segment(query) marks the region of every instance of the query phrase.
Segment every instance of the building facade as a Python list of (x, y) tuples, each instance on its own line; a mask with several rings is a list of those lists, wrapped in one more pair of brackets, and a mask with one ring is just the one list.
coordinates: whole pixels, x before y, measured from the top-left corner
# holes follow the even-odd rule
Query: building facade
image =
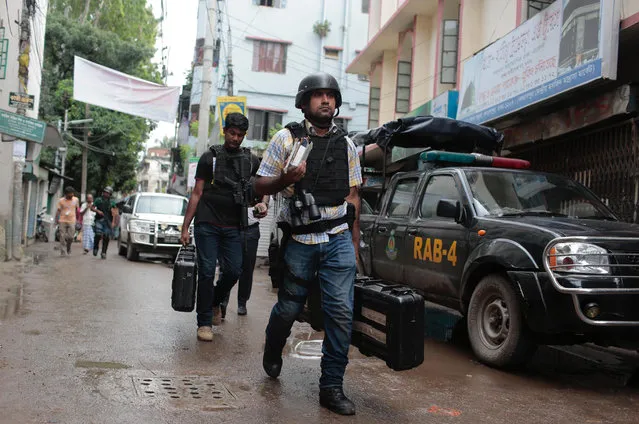
[(148, 149), (146, 154), (139, 165), (137, 175), (138, 187), (138, 191), (145, 192), (153, 192), (166, 193), (169, 185), (170, 172), (171, 162), (170, 149), (158, 147)]
[[(217, 96), (229, 95), (229, 58), (232, 62), (233, 76), (233, 95), (246, 97), (250, 128), (244, 145), (261, 150), (266, 147), (271, 129), (302, 118), (301, 112), (293, 107), (299, 81), (306, 75), (321, 71), (332, 74), (338, 81), (342, 91), (343, 102), (337, 122), (349, 131), (367, 129), (369, 86), (367, 72), (360, 75), (346, 74), (346, 67), (366, 43), (368, 16), (366, 4), (360, 0), (229, 0), (217, 2), (216, 21), (211, 23), (215, 28), (214, 70), (215, 74), (211, 106), (215, 105)], [(208, 18), (202, 9), (206, 2), (201, 0), (195, 60), (196, 64)], [(201, 70), (195, 68), (191, 105), (199, 105), (201, 90)], [(215, 131), (211, 136), (215, 138), (220, 131)]]
[[(624, 220), (636, 222), (639, 202), (639, 142), (636, 136), (636, 85), (639, 73), (634, 47), (639, 39), (639, 2), (628, 0), (575, 0), (553, 1), (514, 0), (370, 0), (368, 44), (349, 65), (347, 72), (359, 74), (368, 72), (371, 81), (369, 126), (373, 127), (404, 116), (415, 115), (445, 116), (498, 128), (506, 134), (502, 154), (529, 159), (534, 168), (559, 173), (578, 180), (595, 191)], [(393, 149), (391, 162), (400, 162), (413, 153), (405, 149)]]
[[(20, 228), (14, 228), (14, 245), (25, 244), (34, 239), (36, 216), (42, 207), (46, 207), (50, 195), (49, 172), (39, 165), (42, 144), (30, 141), (16, 140), (6, 134), (1, 134), (0, 151), (0, 258), (5, 258), (8, 239), (5, 226), (10, 223), (13, 228), (16, 222)], [(33, 97), (26, 110), (26, 116), (30, 118), (38, 118), (44, 49), (44, 38), (48, 0), (37, 0), (29, 10), (29, 40), (26, 44), (28, 54), (20, 56), (21, 30), (20, 23), (23, 12), (24, 0), (8, 0), (5, 7), (0, 8), (0, 110), (16, 113), (17, 107), (10, 99), (12, 93), (18, 93), (21, 84), (25, 92)], [(16, 162), (20, 163), (22, 174), (21, 178), (22, 194), (16, 198), (14, 191), (14, 172)], [(24, 87), (25, 75), (28, 81)]]

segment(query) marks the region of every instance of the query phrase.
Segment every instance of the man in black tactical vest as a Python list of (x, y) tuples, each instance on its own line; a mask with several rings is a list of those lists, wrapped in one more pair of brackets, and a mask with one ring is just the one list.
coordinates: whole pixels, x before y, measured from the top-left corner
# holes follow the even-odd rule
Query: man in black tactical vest
[[(213, 335), (212, 326), (221, 324), (221, 310), (220, 305), (239, 277), (242, 269), (242, 246), (241, 231), (247, 224), (247, 207), (255, 203), (250, 178), (255, 175), (259, 165), (259, 159), (246, 148), (240, 147), (249, 125), (248, 119), (240, 113), (231, 113), (226, 116), (224, 130), (224, 144), (211, 146), (199, 159), (195, 175), (196, 183), (190, 198), (184, 219), (181, 238), (183, 244), (188, 244), (190, 238), (188, 229), (192, 219), (195, 217), (194, 236), (197, 249), (198, 271), (197, 306), (197, 338), (202, 341), (212, 341)], [(225, 272), (214, 289), (215, 267), (218, 259)]]
[[(272, 311), (266, 332), (263, 366), (269, 377), (278, 378), (282, 365), (282, 352), (294, 321), (303, 309), (309, 290), (318, 284), (321, 293), (325, 335), (322, 350), (320, 386), (320, 404), (332, 411), (344, 415), (355, 415), (355, 405), (344, 395), (342, 387), (351, 337), (356, 254), (359, 241), (359, 224), (358, 220), (360, 203), (358, 188), (362, 181), (358, 156), (355, 145), (334, 122), (335, 113), (342, 103), (341, 93), (337, 81), (329, 74), (320, 73), (307, 76), (300, 82), (295, 106), (303, 111), (305, 121), (290, 124), (274, 136), (264, 154), (255, 182), (255, 190), (260, 195), (281, 193), (289, 200), (284, 202), (278, 221), (286, 226), (292, 235), (283, 248), (286, 272), (279, 285), (278, 300)], [(312, 146), (309, 157), (297, 166), (286, 169), (287, 160), (297, 142)], [(349, 202), (355, 208), (354, 221), (350, 232), (347, 213)]]

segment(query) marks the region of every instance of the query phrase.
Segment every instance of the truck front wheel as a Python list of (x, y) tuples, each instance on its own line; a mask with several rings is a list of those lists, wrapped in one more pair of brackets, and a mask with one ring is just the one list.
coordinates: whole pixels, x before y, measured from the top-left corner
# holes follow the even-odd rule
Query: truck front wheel
[(468, 330), (470, 343), (475, 354), (480, 360), (488, 365), (500, 368), (507, 368), (519, 366), (526, 362), (534, 353), (536, 346), (531, 340), (524, 322), (520, 301), (511, 283), (501, 275), (493, 274), (485, 277), (479, 282), (472, 295), (468, 310)]

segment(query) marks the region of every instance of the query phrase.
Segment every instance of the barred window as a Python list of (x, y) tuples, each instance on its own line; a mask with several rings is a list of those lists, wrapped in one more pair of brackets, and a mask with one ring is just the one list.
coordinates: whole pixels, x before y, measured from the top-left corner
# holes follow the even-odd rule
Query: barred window
[(458, 43), (458, 20), (444, 20), (443, 23), (442, 46), (442, 51), (440, 77), (440, 82), (443, 84), (455, 84), (457, 75)]

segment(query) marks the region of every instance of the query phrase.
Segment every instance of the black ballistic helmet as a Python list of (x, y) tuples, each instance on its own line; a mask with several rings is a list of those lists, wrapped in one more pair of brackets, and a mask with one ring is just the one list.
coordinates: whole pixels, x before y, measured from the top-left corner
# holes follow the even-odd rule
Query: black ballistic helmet
[(341, 106), (342, 102), (341, 92), (337, 80), (332, 75), (321, 72), (317, 73), (311, 74), (302, 79), (298, 88), (298, 92), (296, 96), (295, 105), (296, 108), (301, 109), (306, 100), (306, 96), (313, 91), (320, 89), (329, 89), (334, 91), (336, 99), (336, 103), (335, 107), (338, 108)]

